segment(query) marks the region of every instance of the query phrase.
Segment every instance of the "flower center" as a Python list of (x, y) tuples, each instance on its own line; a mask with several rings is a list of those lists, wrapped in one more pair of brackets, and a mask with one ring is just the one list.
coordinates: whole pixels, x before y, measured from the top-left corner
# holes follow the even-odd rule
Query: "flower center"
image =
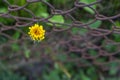
[(36, 30), (34, 31), (35, 35), (39, 35), (40, 34), (39, 30)]

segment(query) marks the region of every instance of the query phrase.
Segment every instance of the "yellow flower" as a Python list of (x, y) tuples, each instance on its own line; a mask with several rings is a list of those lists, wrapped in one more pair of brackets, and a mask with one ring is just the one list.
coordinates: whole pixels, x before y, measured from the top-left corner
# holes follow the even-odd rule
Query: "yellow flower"
[(28, 33), (33, 40), (41, 41), (42, 40), (45, 38), (45, 30), (44, 30), (42, 25), (34, 24), (36, 25), (34, 25), (30, 27), (29, 28), (30, 31)]

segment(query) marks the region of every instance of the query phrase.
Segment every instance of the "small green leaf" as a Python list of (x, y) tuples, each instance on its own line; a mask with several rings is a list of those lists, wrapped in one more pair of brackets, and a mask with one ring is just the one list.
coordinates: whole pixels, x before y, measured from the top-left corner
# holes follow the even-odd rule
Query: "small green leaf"
[(118, 62), (112, 62), (108, 64), (109, 65), (106, 65), (110, 67), (109, 72), (110, 75), (116, 75), (118, 71), (118, 67), (116, 67), (120, 65), (119, 64)]
[(29, 5), (29, 9), (34, 12), (37, 17), (41, 17), (46, 18), (49, 16), (47, 9), (47, 6), (40, 2), (38, 3), (34, 3)]
[(7, 40), (4, 36), (0, 36), (0, 44), (2, 44), (6, 42), (7, 42)]
[(56, 63), (55, 62), (54, 67), (57, 69), (59, 69), (59, 65)]
[(53, 17), (49, 19), (51, 22), (62, 23), (64, 23), (64, 19), (62, 15), (54, 15)]
[(120, 21), (116, 21), (115, 23), (117, 28), (120, 28)]
[[(47, 10), (46, 6), (38, 5), (37, 9), (39, 10), (35, 11), (35, 15), (38, 17), (42, 17), (47, 18), (49, 15), (47, 11)], [(38, 7), (39, 7), (39, 8), (38, 9)]]
[(18, 51), (20, 47), (19, 46), (17, 43), (13, 43), (12, 46), (11, 46), (14, 51)]
[(105, 62), (107, 58), (105, 57), (99, 57), (101, 58), (97, 58), (96, 61), (97, 62), (101, 62), (99, 63)]
[(17, 30), (13, 36), (14, 39), (18, 39), (20, 36), (20, 34)]
[(106, 51), (111, 52), (115, 52), (117, 50), (117, 46), (115, 45), (109, 44), (105, 45), (103, 44)]
[(72, 33), (75, 34), (79, 34), (83, 35), (87, 33), (89, 31), (86, 29), (82, 28), (78, 28), (74, 27), (73, 29), (72, 27)]
[(47, 80), (62, 80), (60, 78), (57, 70), (52, 70), (54, 71), (51, 71), (49, 75), (44, 75), (44, 79)]
[(97, 51), (93, 50), (95, 49), (91, 49), (87, 51), (89, 52), (88, 53), (92, 56), (96, 56), (98, 54)]
[(112, 39), (117, 42), (120, 42), (120, 34), (113, 34), (114, 38)]
[(56, 56), (58, 60), (62, 61), (66, 61), (67, 57), (66, 54), (59, 54)]
[(25, 57), (28, 58), (30, 57), (30, 50), (26, 49), (28, 50), (25, 50)]
[(19, 2), (21, 6), (25, 4), (26, 2), (26, 0), (20, 0), (20, 2)]
[(89, 26), (92, 27), (90, 28), (97, 29), (99, 26), (100, 28), (100, 26), (102, 23), (102, 21), (98, 20)]
[(27, 0), (18, 0), (14, 1), (15, 0), (11, 1), (13, 4), (17, 4), (17, 5), (21, 6), (25, 5), (26, 1)]
[(88, 77), (87, 77), (83, 71), (80, 71), (80, 74), (81, 80), (92, 80)]
[(6, 13), (8, 11), (7, 8), (3, 7), (4, 8), (0, 8), (0, 13)]
[[(82, 2), (86, 4), (89, 4), (96, 1), (97, 0), (80, 0), (80, 2)], [(94, 14), (94, 11), (88, 7), (84, 7), (85, 10), (92, 14)], [(96, 5), (93, 5), (92, 8), (96, 9)]]

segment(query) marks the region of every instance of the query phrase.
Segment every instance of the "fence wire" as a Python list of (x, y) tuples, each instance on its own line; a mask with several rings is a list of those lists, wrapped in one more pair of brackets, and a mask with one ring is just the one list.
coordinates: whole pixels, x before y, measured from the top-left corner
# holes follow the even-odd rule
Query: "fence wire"
[[(38, 61), (47, 61), (48, 63), (52, 63), (55, 61), (59, 61), (63, 63), (70, 63), (74, 64), (79, 67), (92, 66), (97, 66), (102, 69), (106, 70), (110, 68), (108, 63), (116, 62), (120, 63), (120, 45), (119, 41), (115, 41), (115, 36), (113, 35), (118, 35), (120, 34), (120, 30), (118, 26), (116, 26), (114, 21), (119, 19), (120, 15), (119, 13), (115, 15), (111, 16), (105, 16), (103, 15), (98, 11), (91, 6), (95, 5), (99, 5), (101, 4), (103, 0), (95, 0), (97, 1), (90, 4), (87, 4), (83, 3), (78, 0), (74, 0), (73, 6), (70, 8), (63, 9), (59, 9), (47, 1), (43, 0), (26, 0), (26, 4), (25, 4), (21, 6), (10, 4), (9, 0), (3, 0), (3, 2), (7, 7), (8, 11), (5, 13), (0, 13), (0, 17), (5, 19), (3, 20), (9, 19), (13, 20), (13, 24), (12, 22), (11, 25), (7, 25), (1, 22), (0, 23), (0, 36), (1, 40), (0, 47), (0, 51), (1, 55), (0, 60), (7, 60), (8, 64), (11, 64), (10, 67), (14, 67), (17, 68), (24, 65)], [(45, 40), (41, 41), (40, 43), (32, 41), (27, 33), (28, 26), (29, 27), (36, 23), (43, 24), (44, 28), (45, 28), (46, 32)], [(40, 3), (39, 2), (46, 6), (47, 6), (48, 11), (49, 15), (47, 18), (41, 17), (37, 17), (31, 10), (27, 8), (30, 4), (36, 3)], [(63, 16), (65, 21), (64, 23), (60, 23), (53, 21), (50, 20), (51, 18), (55, 16), (55, 15), (59, 15)], [(112, 25), (113, 26), (104, 26), (104, 25), (97, 28), (93, 28), (91, 25), (97, 22), (97, 21), (101, 21), (103, 23), (108, 23)], [(91, 14), (79, 15), (79, 12), (85, 8), (85, 7), (90, 8), (94, 13), (95, 14)], [(31, 17), (27, 17), (18, 15), (16, 15), (12, 12), (18, 12), (18, 14), (21, 10), (25, 12), (26, 12), (27, 15), (31, 15)], [(90, 19), (91, 17), (92, 21), (84, 22), (78, 19), (82, 18), (82, 17)], [(74, 16), (77, 12), (80, 17), (79, 18)], [(30, 54), (29, 58), (26, 58), (26, 54)], [(19, 35), (17, 38), (13, 36), (17, 35), (18, 33)], [(78, 32), (73, 32), (73, 30), (75, 30)], [(67, 20), (71, 20), (68, 23)], [(55, 57), (52, 56), (54, 55)]]

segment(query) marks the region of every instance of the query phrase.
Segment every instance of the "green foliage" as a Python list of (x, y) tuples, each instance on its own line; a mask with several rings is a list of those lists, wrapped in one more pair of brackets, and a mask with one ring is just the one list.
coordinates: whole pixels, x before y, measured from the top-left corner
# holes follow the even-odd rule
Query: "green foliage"
[(120, 34), (113, 34), (113, 40), (117, 42), (120, 42)]
[(56, 56), (58, 60), (62, 61), (66, 61), (67, 59), (67, 55), (65, 54), (59, 54)]
[(0, 80), (26, 80), (26, 78), (24, 77), (22, 77), (18, 75), (11, 72), (12, 73), (0, 72)]
[(53, 17), (49, 19), (51, 22), (62, 23), (64, 23), (64, 19), (62, 15), (54, 15)]
[(25, 57), (28, 58), (30, 57), (30, 49), (29, 51), (28, 49), (24, 51)]
[[(61, 28), (68, 28), (66, 26), (62, 26), (58, 24), (61, 23), (65, 23), (64, 18), (62, 15), (54, 15), (53, 17), (48, 20), (54, 23), (58, 23), (56, 25), (56, 27)], [(54, 25), (50, 23), (46, 23), (50, 26), (52, 26)]]
[(6, 13), (8, 11), (6, 7), (0, 7), (0, 13)]
[(87, 77), (83, 71), (80, 71), (80, 76), (81, 80), (92, 80), (88, 77)]
[(14, 19), (10, 18), (4, 18), (0, 17), (0, 22), (7, 25), (14, 25), (12, 24), (16, 21)]
[[(72, 28), (72, 33), (75, 34), (85, 35), (88, 31), (87, 29), (83, 28), (79, 27), (81, 28), (77, 27), (73, 27), (75, 28)], [(89, 27), (93, 29), (95, 29), (99, 28), (102, 23), (102, 21), (98, 20), (97, 21), (91, 24), (90, 25)]]
[(102, 23), (102, 21), (98, 20), (97, 21), (91, 24), (90, 27), (94, 29), (95, 29), (99, 28)]
[[(53, 17), (48, 20), (52, 22), (59, 23), (64, 23), (64, 17), (61, 15), (54, 15)], [(64, 28), (66, 27), (60, 26), (58, 23), (57, 26), (57, 27)], [(48, 23), (48, 25), (53, 25), (50, 23)]]
[(0, 44), (7, 42), (7, 38), (3, 37), (5, 36), (0, 36)]
[(116, 62), (112, 62), (112, 64), (111, 62), (109, 66), (110, 66), (109, 74), (112, 75), (116, 75), (117, 71), (118, 71), (118, 67), (116, 67), (120, 65)]
[(27, 79), (23, 76), (19, 76), (21, 75), (14, 73), (5, 66), (7, 65), (4, 65), (0, 60), (0, 80), (25, 80)]
[(30, 53), (31, 53), (29, 49), (28, 49), (26, 45), (25, 44), (23, 48), (24, 50), (24, 55), (27, 59), (28, 58), (30, 57)]
[[(82, 2), (86, 4), (89, 4), (96, 1), (97, 0), (80, 0), (80, 2)], [(92, 14), (94, 14), (94, 12), (91, 8), (87, 7), (84, 7), (84, 9), (88, 12)], [(96, 5), (93, 5), (92, 8), (96, 9)]]
[(13, 35), (14, 40), (15, 39), (18, 39), (20, 36), (20, 34), (17, 30)]
[(119, 27), (120, 29), (120, 21), (116, 21), (115, 23), (118, 29)]
[[(13, 51), (19, 51), (20, 46), (16, 43), (13, 43), (11, 46)], [(17, 39), (15, 40), (19, 39), (20, 35), (21, 34), (17, 31), (13, 34), (12, 38), (13, 36), (13, 39)]]
[(88, 52), (89, 55), (93, 56), (97, 56), (98, 52), (97, 51), (93, 49), (89, 49)]
[(13, 51), (19, 51), (20, 46), (16, 43), (13, 43), (11, 46)]
[(48, 75), (44, 75), (44, 80), (62, 80), (60, 78), (57, 70), (53, 70), (55, 71), (50, 71), (52, 72)]
[(19, 0), (13, 1), (15, 0), (10, 0), (8, 1), (12, 4), (15, 4), (19, 6), (23, 6), (26, 2), (26, 0)]
[[(87, 70), (86, 68), (87, 72), (86, 70), (86, 75), (88, 75), (90, 79), (94, 80), (98, 80), (98, 76), (99, 77), (96, 71), (96, 68), (91, 66), (91, 68), (90, 66)], [(91, 75), (91, 73), (92, 73), (92, 74)], [(94, 75), (93, 76), (93, 74), (94, 74)]]
[(116, 45), (108, 44), (109, 45), (104, 45), (104, 48), (109, 52), (115, 52), (117, 50), (117, 46)]
[(47, 18), (49, 15), (47, 11), (47, 6), (40, 2), (38, 3), (33, 3), (28, 6), (28, 9), (31, 9), (34, 14), (38, 17), (42, 17)]
[(74, 27), (73, 29), (72, 27), (72, 33), (75, 34), (85, 35), (88, 31), (87, 29)]

